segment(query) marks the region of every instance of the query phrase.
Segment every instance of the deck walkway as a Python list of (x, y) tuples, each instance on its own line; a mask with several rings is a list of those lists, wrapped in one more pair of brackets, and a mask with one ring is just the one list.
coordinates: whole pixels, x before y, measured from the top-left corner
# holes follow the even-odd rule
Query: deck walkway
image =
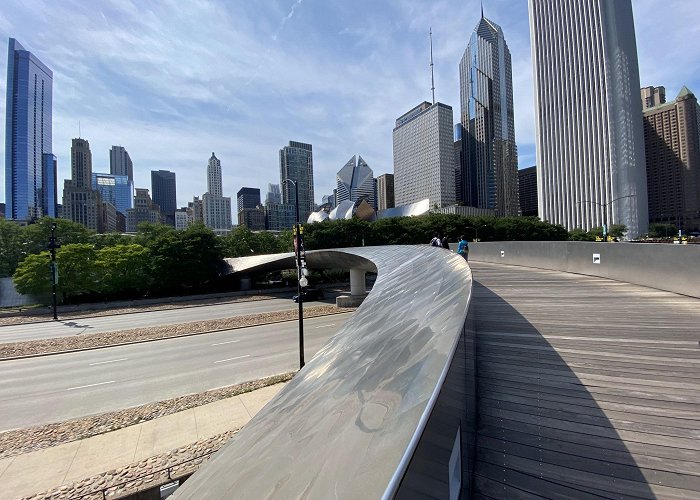
[(475, 493), (477, 498), (700, 498), (700, 300), (616, 281), (559, 272), (473, 262), (475, 311), (477, 315), (477, 351), (479, 412)]

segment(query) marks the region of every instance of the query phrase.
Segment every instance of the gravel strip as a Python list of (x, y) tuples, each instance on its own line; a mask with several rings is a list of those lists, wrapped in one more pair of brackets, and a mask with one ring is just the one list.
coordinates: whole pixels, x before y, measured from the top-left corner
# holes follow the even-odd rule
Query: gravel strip
[[(271, 295), (247, 295), (249, 296), (200, 299), (185, 301), (125, 307), (118, 307), (95, 309), (88, 309), (81, 311), (68, 311), (62, 313), (59, 308), (59, 316), (61, 320), (75, 319), (106, 316), (121, 314), (179, 309), (185, 307), (193, 307), (274, 299), (280, 297)], [(52, 322), (51, 312), (38, 312), (39, 310), (46, 311), (45, 307), (26, 311), (26, 315), (0, 315), (0, 326), (9, 326), (29, 323)]]
[(34, 451), (98, 435), (203, 405), (275, 384), (289, 381), (294, 376), (292, 372), (195, 394), (188, 395), (121, 410), (50, 424), (0, 433), (0, 459)]
[[(216, 451), (229, 441), (240, 429), (234, 429), (205, 440), (199, 441), (164, 454), (159, 455), (85, 479), (48, 490), (44, 492), (25, 497), (21, 500), (65, 500), (69, 499), (102, 500), (103, 496), (101, 491), (106, 489), (107, 498), (120, 498), (132, 493), (161, 485), (194, 472)], [(170, 478), (167, 471), (160, 470), (189, 460), (191, 461), (175, 467), (170, 471)]]
[[(76, 336), (8, 343), (0, 344), (0, 360), (11, 358), (52, 354), (69, 351), (99, 348), (139, 342), (171, 338), (222, 330), (234, 329), (293, 320), (298, 318), (298, 310), (294, 310), (238, 316), (229, 318), (177, 324), (158, 327), (137, 328), (133, 329)], [(334, 304), (304, 308), (304, 316), (308, 318), (350, 312), (355, 308), (338, 308)]]

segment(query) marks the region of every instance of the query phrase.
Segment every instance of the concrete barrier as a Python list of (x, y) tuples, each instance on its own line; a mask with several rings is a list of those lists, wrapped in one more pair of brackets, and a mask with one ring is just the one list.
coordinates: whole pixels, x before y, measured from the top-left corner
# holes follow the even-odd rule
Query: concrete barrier
[(490, 242), (470, 243), (470, 260), (540, 268), (608, 278), (700, 298), (700, 245), (682, 245), (662, 244), (581, 242), (520, 241), (518, 242)]

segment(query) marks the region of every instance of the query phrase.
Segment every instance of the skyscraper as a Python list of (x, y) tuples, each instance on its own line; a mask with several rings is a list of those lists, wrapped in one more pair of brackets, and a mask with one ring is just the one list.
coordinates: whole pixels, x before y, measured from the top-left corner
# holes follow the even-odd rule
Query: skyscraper
[(674, 101), (645, 109), (643, 114), (646, 157), (646, 167), (650, 222), (674, 224), (685, 231), (700, 231), (700, 108), (696, 96), (684, 86)]
[(365, 198), (372, 207), (376, 208), (375, 192), (373, 172), (366, 162), (359, 156), (353, 156), (341, 169), (336, 175), (337, 189), (336, 205), (345, 200), (356, 202), (361, 198)]
[(657, 87), (650, 86), (641, 89), (642, 107), (643, 110), (656, 106), (666, 103), (666, 96), (665, 87), (661, 86)]
[(295, 205), (295, 187), (290, 183), (283, 183), (284, 179), (290, 179), (296, 182), (299, 195), (299, 220), (304, 223), (314, 208), (313, 154), (312, 145), (294, 141), (290, 141), (288, 146), (284, 146), (279, 152), (280, 162), (280, 175), (283, 204)]
[(393, 151), (395, 202), (397, 206), (411, 204), (428, 198), (430, 207), (442, 207), (455, 204), (453, 114), (451, 106), (440, 103), (423, 102), (397, 119), (393, 133)]
[(92, 175), (92, 189), (99, 191), (102, 202), (112, 204), (119, 213), (126, 216), (127, 210), (133, 207), (133, 185), (128, 179), (127, 175), (117, 175), (93, 172)]
[(92, 156), (88, 141), (81, 138), (73, 138), (71, 152), (71, 179), (64, 182), (63, 199), (63, 218), (83, 225), (90, 229), (100, 232), (104, 231), (103, 222), (103, 209), (100, 193), (92, 188)]
[(57, 197), (56, 190), (56, 164), (52, 152), (52, 71), (33, 54), (25, 49), (16, 39), (10, 37), (8, 49), (8, 62), (6, 92), (6, 132), (5, 159), (6, 219), (32, 220), (45, 215), (55, 217)]
[(460, 81), (461, 124), (465, 133), (462, 138), (463, 156), (463, 165), (461, 182), (462, 192), (460, 198), (473, 206), (495, 210), (497, 216), (516, 216), (519, 210), (517, 180), (517, 148), (515, 140), (511, 60), (511, 56), (501, 27), (482, 16), (473, 33), (459, 65)]
[(280, 188), (279, 184), (268, 183), (268, 191), (265, 198), (265, 203), (278, 203), (278, 205), (282, 201)]
[(152, 199), (155, 204), (159, 205), (161, 213), (165, 219), (165, 223), (174, 227), (175, 225), (175, 212), (177, 208), (176, 195), (176, 176), (174, 172), (162, 170), (151, 171), (151, 179)]
[(537, 195), (537, 176), (536, 167), (533, 166), (518, 170), (518, 181), (520, 210), (520, 214), (524, 216), (538, 216)]
[(112, 146), (110, 150), (110, 173), (114, 175), (126, 175), (133, 184), (133, 164), (129, 154), (123, 146)]
[(394, 208), (394, 174), (384, 174), (377, 177), (377, 196), (378, 200), (377, 205), (377, 210), (383, 210), (389, 208)]
[(631, 0), (562, 0), (555, 2), (548, 0), (529, 0), (530, 23), (534, 77), (537, 144), (538, 205), (540, 218), (572, 229), (579, 227), (584, 229), (622, 223), (628, 227), (627, 237), (634, 237), (647, 231), (648, 213), (641, 103), (639, 97), (639, 75)]
[(238, 225), (247, 227), (249, 229), (255, 231), (265, 229), (265, 213), (264, 209), (261, 205), (260, 189), (256, 188), (243, 187), (238, 191), (237, 196)]
[(213, 152), (208, 162), (207, 173), (207, 180), (208, 192), (203, 195), (202, 202), (203, 221), (206, 226), (212, 229), (216, 233), (221, 235), (228, 234), (231, 229), (231, 197), (222, 197), (222, 173), (220, 161)]

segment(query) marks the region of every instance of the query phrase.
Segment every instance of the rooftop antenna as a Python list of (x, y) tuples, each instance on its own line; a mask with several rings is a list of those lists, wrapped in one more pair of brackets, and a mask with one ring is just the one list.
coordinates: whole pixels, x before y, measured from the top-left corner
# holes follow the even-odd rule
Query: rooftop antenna
[(434, 82), (433, 59), (432, 36), (432, 28), (430, 27), (429, 35), (430, 37), (430, 56), (431, 78), (431, 82), (432, 100), (432, 104), (435, 104), (435, 89)]
[(81, 130), (80, 119), (79, 122), (79, 136), (78, 136), (80, 139), (81, 135)]
[(481, 0), (481, 16), (482, 20), (484, 18), (483, 1), (484, 0)]

